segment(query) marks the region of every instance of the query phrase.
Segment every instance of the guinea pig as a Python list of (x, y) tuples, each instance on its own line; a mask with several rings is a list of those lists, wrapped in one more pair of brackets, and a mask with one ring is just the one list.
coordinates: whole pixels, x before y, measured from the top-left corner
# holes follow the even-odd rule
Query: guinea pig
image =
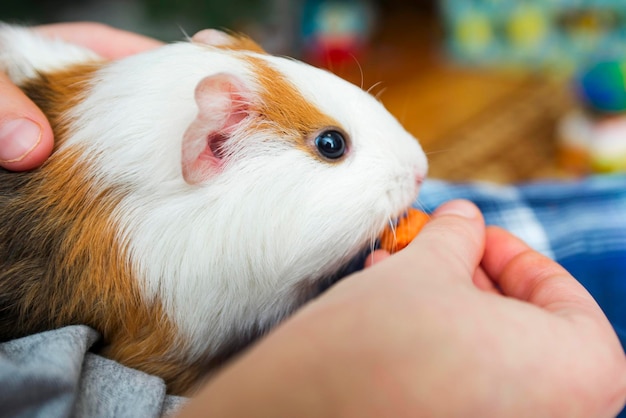
[(73, 324), (87, 324), (102, 334), (102, 354), (126, 365), (164, 378), (170, 393), (190, 393), (201, 377), (319, 293), (319, 286), (372, 243), (387, 224), (414, 202), (427, 172), (427, 160), (417, 140), (370, 94), (330, 73), (290, 58), (272, 56), (247, 37), (207, 29), (188, 39), (115, 61), (105, 60), (85, 48), (40, 36), (30, 28), (0, 25), (0, 68), (47, 114), (56, 138), (54, 153), (40, 169), (19, 173), (0, 172), (0, 341)]

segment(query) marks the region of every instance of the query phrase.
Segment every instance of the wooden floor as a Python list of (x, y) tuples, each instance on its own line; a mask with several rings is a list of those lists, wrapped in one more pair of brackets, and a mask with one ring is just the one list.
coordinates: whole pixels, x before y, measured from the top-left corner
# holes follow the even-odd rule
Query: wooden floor
[(372, 91), (412, 134), (418, 138), (430, 158), (430, 176), (456, 181), (475, 180), (488, 180), (503, 183), (545, 178), (562, 177), (566, 175), (557, 164), (555, 128), (559, 117), (573, 106), (567, 86), (561, 81), (522, 72), (489, 71), (465, 68), (454, 64), (443, 52), (440, 24), (433, 16), (400, 12), (387, 17), (381, 24), (367, 54), (360, 57), (359, 64), (349, 63), (331, 69), (341, 76)]

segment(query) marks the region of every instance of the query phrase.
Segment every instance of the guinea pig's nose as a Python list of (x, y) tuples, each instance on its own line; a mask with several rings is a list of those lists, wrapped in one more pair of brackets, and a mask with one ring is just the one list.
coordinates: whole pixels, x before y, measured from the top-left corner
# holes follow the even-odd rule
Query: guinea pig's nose
[(414, 182), (416, 187), (420, 188), (424, 182), (425, 176), (423, 173), (419, 172), (417, 172), (414, 176)]

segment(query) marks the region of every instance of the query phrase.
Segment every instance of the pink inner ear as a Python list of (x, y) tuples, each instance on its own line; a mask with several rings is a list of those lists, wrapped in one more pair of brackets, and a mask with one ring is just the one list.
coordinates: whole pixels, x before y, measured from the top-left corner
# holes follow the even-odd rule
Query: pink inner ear
[(249, 92), (238, 78), (225, 72), (203, 78), (198, 84), (195, 91), (195, 100), (198, 107), (198, 114), (185, 133), (183, 140), (182, 157), (182, 170), (184, 179), (192, 185), (208, 179), (220, 169), (223, 164), (223, 160), (228, 157), (226, 150), (230, 139), (238, 126), (249, 114)]

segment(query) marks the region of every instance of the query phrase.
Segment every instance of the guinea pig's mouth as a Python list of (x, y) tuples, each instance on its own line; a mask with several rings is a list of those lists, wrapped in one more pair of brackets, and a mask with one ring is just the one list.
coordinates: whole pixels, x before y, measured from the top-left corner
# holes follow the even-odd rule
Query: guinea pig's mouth
[[(374, 244), (368, 243), (353, 257), (346, 263), (335, 273), (318, 281), (315, 288), (311, 293), (311, 298), (315, 297), (327, 290), (342, 279), (365, 268), (365, 262), (368, 256), (374, 251), (381, 248), (381, 239), (383, 231), (380, 231)], [(408, 207), (389, 218), (391, 222), (397, 224), (400, 219), (407, 215)]]

